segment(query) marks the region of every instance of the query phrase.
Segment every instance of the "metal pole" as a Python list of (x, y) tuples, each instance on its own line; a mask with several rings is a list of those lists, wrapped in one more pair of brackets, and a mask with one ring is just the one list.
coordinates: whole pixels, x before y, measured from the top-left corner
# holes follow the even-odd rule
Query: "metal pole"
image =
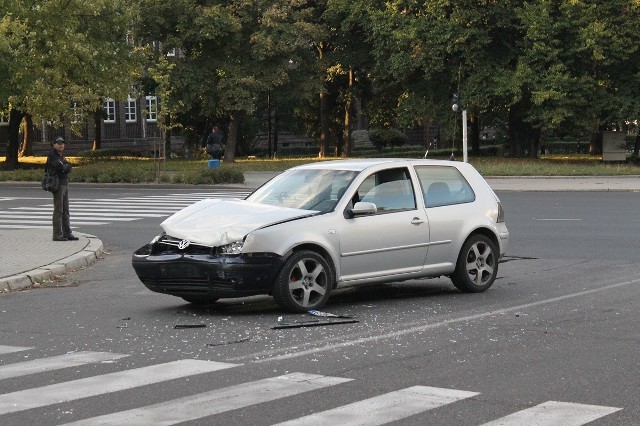
[(464, 162), (468, 162), (468, 156), (467, 152), (468, 150), (467, 129), (467, 111), (463, 109), (462, 113), (462, 117), (463, 145), (463, 160)]
[(267, 114), (268, 124), (267, 122), (268, 130), (268, 158), (271, 159), (272, 157), (272, 142), (271, 109), (271, 97), (270, 90), (268, 90), (268, 109)]

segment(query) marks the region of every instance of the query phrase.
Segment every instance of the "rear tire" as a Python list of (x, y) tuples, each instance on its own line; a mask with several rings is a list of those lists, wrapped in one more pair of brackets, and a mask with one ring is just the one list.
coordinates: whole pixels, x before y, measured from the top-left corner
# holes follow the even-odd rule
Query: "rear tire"
[(332, 275), (330, 267), (326, 260), (316, 252), (310, 251), (300, 251), (292, 254), (286, 261), (278, 274), (274, 288), (273, 296), (280, 307), (291, 312), (303, 312), (321, 308), (328, 299), (332, 284)]
[(498, 252), (494, 243), (486, 236), (480, 234), (476, 234), (469, 237), (462, 248), (458, 258), (455, 271), (450, 277), (454, 285), (461, 291), (474, 293), (483, 292), (491, 287), (497, 275), (498, 267)]

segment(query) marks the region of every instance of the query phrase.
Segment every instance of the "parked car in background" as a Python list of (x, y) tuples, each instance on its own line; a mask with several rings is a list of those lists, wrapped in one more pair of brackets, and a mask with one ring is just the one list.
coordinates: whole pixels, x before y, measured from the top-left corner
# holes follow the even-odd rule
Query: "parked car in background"
[(327, 301), (332, 290), (339, 286), (401, 281), (411, 279), (448, 276), (457, 288), (465, 292), (482, 292), (491, 287), (497, 275), (499, 258), (505, 253), (509, 237), (500, 200), (479, 173), (467, 162), (415, 159), (365, 159), (318, 162), (292, 168), (273, 178), (243, 200), (208, 199), (200, 201), (176, 213), (161, 224), (164, 232), (133, 253), (132, 264), (140, 280), (152, 291), (174, 295), (194, 304), (209, 304), (221, 299), (269, 293), (285, 311), (300, 312), (321, 308)]

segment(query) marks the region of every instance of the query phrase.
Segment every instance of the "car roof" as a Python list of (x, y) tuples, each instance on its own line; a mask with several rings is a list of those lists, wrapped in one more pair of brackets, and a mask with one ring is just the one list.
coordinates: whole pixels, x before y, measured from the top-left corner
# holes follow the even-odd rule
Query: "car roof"
[(291, 169), (320, 169), (333, 170), (337, 169), (342, 170), (362, 171), (371, 167), (381, 165), (399, 166), (414, 165), (439, 165), (454, 166), (458, 168), (464, 168), (471, 165), (457, 161), (429, 159), (388, 158), (370, 158), (368, 159), (351, 159), (337, 160), (319, 161), (294, 167)]

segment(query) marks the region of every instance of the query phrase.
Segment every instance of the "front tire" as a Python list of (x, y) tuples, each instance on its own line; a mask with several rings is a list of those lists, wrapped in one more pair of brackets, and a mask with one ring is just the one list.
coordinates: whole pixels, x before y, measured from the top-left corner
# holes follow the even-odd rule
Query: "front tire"
[(463, 246), (458, 258), (455, 271), (450, 277), (454, 285), (461, 291), (474, 293), (483, 292), (491, 287), (497, 275), (498, 267), (498, 252), (494, 243), (487, 237), (481, 234), (477, 234), (469, 237)]
[(326, 260), (316, 252), (306, 250), (293, 253), (284, 264), (277, 277), (273, 295), (279, 306), (285, 310), (292, 312), (304, 312), (322, 307), (328, 299), (332, 284), (332, 275), (330, 267)]

